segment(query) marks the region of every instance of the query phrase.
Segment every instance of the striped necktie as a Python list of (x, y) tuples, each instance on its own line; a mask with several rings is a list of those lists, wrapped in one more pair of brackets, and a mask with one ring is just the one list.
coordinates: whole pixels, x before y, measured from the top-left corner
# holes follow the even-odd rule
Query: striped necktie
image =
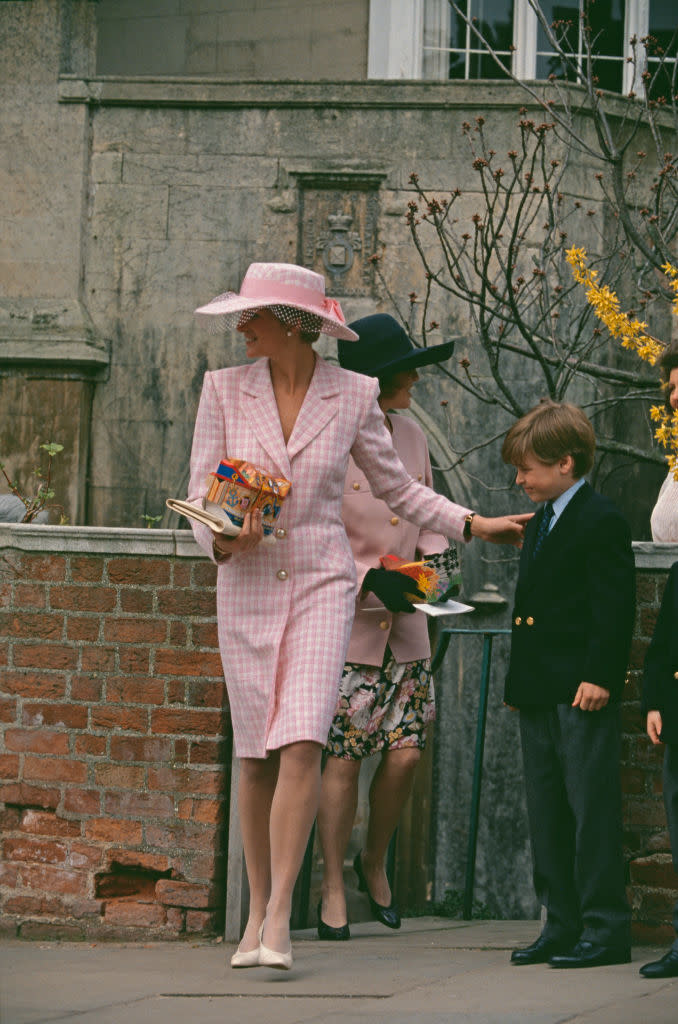
[(535, 558), (539, 552), (549, 532), (549, 527), (554, 514), (553, 505), (551, 501), (547, 501), (544, 505), (542, 509), (541, 517), (534, 546), (531, 557)]

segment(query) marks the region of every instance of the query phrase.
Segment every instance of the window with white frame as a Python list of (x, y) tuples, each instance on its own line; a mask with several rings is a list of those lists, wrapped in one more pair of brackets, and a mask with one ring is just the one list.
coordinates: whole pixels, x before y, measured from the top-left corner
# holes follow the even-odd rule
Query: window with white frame
[[(369, 77), (441, 79), (502, 79), (501, 67), (488, 53), (468, 25), (447, 0), (370, 0), (370, 56)], [(677, 62), (678, 8), (674, 0), (596, 0), (588, 5), (588, 15), (596, 41), (596, 72), (601, 88), (624, 92), (641, 91), (637, 75), (642, 71), (629, 62), (631, 38), (650, 37), (647, 53), (648, 71), (656, 71), (662, 51), (670, 55), (664, 70), (664, 83), (658, 82), (654, 92), (668, 92), (670, 76)], [(495, 51), (501, 64), (523, 80), (546, 79), (550, 74), (563, 75), (547, 36), (529, 0), (456, 0), (457, 7), (476, 24)], [(565, 37), (568, 53), (583, 67), (586, 55), (580, 19), (584, 0), (539, 0), (548, 23), (558, 22), (566, 26)], [(413, 53), (414, 40), (421, 40), (421, 57)]]

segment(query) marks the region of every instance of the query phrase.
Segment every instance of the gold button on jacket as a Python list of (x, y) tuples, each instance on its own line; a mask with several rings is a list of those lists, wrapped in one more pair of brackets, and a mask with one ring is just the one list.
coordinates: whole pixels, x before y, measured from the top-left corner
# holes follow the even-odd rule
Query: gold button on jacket
[(525, 621), (528, 626), (530, 626), (534, 625), (534, 619), (532, 616), (528, 616)]
[(379, 624), (379, 628), (383, 630), (385, 630), (389, 628), (389, 622), (386, 620), (381, 620)]
[(280, 527), (276, 529), (275, 534), (276, 538), (280, 539), (284, 539), (287, 535), (287, 531), (283, 528)]
[(397, 516), (393, 516), (390, 520), (390, 524), (394, 526), (398, 525), (399, 521), (399, 519)]
[(514, 622), (516, 626), (520, 626), (522, 624), (522, 620), (521, 616), (516, 616)]

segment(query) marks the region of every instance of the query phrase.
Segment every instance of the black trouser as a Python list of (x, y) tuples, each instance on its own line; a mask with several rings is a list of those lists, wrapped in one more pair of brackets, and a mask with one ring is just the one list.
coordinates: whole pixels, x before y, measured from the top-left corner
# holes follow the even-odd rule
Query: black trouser
[(626, 947), (630, 945), (630, 912), (625, 893), (625, 870), (622, 848), (619, 706), (614, 704), (592, 713), (563, 704), (552, 707), (520, 709), (520, 725), (536, 893), (548, 912), (543, 935), (565, 943), (582, 939), (611, 946)]
[[(678, 872), (678, 747), (671, 745), (667, 745), (664, 756), (663, 771), (663, 793), (671, 845), (674, 869)], [(673, 944), (673, 948), (678, 951), (678, 902), (676, 902), (673, 912), (673, 925), (677, 936)]]

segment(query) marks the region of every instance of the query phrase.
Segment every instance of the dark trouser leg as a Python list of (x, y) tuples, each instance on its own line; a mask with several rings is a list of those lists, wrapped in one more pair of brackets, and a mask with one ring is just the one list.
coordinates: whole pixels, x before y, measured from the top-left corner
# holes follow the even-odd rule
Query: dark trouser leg
[[(674, 869), (678, 872), (678, 747), (669, 744), (665, 749), (663, 769), (663, 793), (671, 845)], [(672, 948), (678, 951), (678, 902), (675, 903), (673, 914), (673, 925), (677, 935)]]
[(618, 705), (609, 705), (600, 711), (588, 712), (566, 705), (559, 705), (557, 710), (561, 733), (560, 753), (569, 805), (576, 824), (574, 878), (582, 921), (582, 939), (609, 946), (626, 947), (630, 945), (630, 910), (625, 893), (625, 868), (622, 845), (622, 819), (620, 769), (620, 714)]
[(575, 856), (575, 822), (568, 803), (558, 752), (559, 742), (559, 726), (556, 708), (524, 709), (520, 711), (520, 725), (528, 815), (533, 861), (533, 875), (536, 894), (548, 913), (542, 935), (546, 938), (559, 943), (575, 942), (581, 930), (578, 900), (574, 883), (573, 868)]

